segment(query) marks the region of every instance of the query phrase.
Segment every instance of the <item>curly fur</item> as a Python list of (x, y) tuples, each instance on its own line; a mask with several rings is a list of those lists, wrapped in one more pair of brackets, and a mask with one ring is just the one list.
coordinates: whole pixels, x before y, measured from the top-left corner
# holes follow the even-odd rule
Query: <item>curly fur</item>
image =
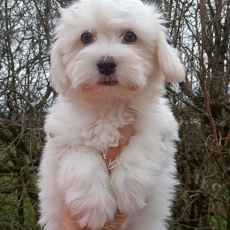
[[(120, 229), (125, 230), (167, 230), (167, 219), (170, 215), (170, 207), (177, 181), (175, 177), (176, 169), (174, 157), (176, 150), (174, 143), (178, 138), (178, 125), (164, 97), (164, 80), (168, 82), (179, 82), (184, 80), (184, 70), (176, 52), (166, 41), (165, 29), (162, 24), (165, 20), (153, 4), (144, 3), (138, 0), (80, 0), (66, 9), (61, 9), (61, 19), (56, 31), (56, 40), (51, 51), (51, 80), (54, 88), (59, 94), (55, 103), (50, 109), (46, 119), (45, 130), (47, 136), (39, 172), (39, 194), (41, 215), (39, 223), (46, 230), (58, 230), (60, 226), (60, 208), (63, 197), (72, 214), (78, 217), (78, 224), (82, 227), (86, 226), (93, 230), (100, 229), (104, 224), (112, 219), (117, 208), (129, 216)], [(109, 176), (102, 154), (107, 151), (108, 147), (120, 137), (118, 128), (130, 122), (123, 117), (128, 107), (137, 111), (138, 117), (135, 123), (132, 137), (116, 161), (116, 165)], [(109, 78), (117, 80), (118, 84), (110, 86), (100, 85), (99, 81), (106, 78), (97, 70), (97, 63), (100, 57), (113, 57), (117, 65), (116, 72)], [(126, 31), (131, 31), (136, 34), (137, 40), (131, 44), (124, 43), (123, 38)], [(92, 33), (94, 39), (91, 44), (86, 45), (81, 42), (81, 35), (86, 32)]]

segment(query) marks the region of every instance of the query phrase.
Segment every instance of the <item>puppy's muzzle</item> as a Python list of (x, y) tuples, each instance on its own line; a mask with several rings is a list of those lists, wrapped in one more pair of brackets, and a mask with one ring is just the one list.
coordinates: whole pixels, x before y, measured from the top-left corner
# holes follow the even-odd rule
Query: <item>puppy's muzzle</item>
[(100, 73), (106, 76), (111, 75), (116, 71), (115, 69), (117, 65), (116, 64), (113, 58), (114, 57), (110, 57), (104, 56), (100, 58), (97, 64), (98, 70)]

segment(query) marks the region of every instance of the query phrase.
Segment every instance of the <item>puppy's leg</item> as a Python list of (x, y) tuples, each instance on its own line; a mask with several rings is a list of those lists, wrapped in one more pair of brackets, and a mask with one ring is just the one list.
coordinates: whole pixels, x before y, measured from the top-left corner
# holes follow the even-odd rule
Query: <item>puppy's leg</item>
[(117, 160), (117, 166), (113, 170), (111, 174), (111, 181), (116, 193), (117, 199), (117, 204), (120, 211), (127, 214), (131, 212), (140, 211), (145, 207), (147, 198), (148, 198), (156, 181), (156, 176), (162, 171), (164, 154), (157, 143), (155, 150), (153, 150), (153, 144), (149, 135), (140, 134), (136, 134), (132, 137), (131, 137), (129, 145), (125, 147), (121, 154)]
[(178, 183), (175, 178), (174, 174), (176, 170), (175, 163), (174, 159), (169, 157), (167, 160), (168, 166), (166, 165), (161, 174), (157, 178), (156, 184), (152, 190), (150, 197), (147, 200), (147, 204), (143, 210), (133, 215), (128, 226), (127, 230), (156, 230), (154, 229), (161, 230), (167, 230), (168, 228), (167, 220), (169, 219), (171, 214), (170, 210), (174, 196), (175, 191), (175, 187)]
[(116, 210), (116, 204), (115, 199), (110, 189), (110, 178), (107, 171), (106, 166), (101, 156), (95, 151), (86, 147), (81, 147), (77, 150), (71, 149), (66, 152), (60, 163), (60, 169), (57, 176), (58, 180), (59, 188), (63, 193), (66, 204), (70, 210), (70, 211), (77, 219), (81, 228), (86, 226), (93, 230), (100, 229), (105, 223), (113, 218)]

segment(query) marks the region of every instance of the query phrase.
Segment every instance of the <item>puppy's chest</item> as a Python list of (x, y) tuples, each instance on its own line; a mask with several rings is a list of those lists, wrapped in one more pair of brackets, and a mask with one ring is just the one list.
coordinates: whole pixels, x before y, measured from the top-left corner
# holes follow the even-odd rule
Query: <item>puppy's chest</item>
[(77, 133), (76, 138), (81, 141), (82, 144), (89, 147), (99, 151), (103, 151), (107, 150), (108, 147), (118, 139), (119, 139), (120, 135), (118, 129), (121, 126), (125, 123), (120, 119), (113, 120), (108, 118), (98, 118), (93, 121), (89, 122), (86, 122), (84, 126), (83, 124), (78, 131), (77, 129), (76, 135)]

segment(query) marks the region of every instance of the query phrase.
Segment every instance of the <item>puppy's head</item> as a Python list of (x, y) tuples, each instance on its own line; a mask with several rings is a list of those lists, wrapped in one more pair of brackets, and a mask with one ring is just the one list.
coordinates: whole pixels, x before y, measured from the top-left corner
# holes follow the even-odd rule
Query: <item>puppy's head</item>
[(67, 9), (61, 9), (61, 15), (60, 24), (56, 32), (57, 38), (51, 51), (51, 77), (53, 85), (56, 91), (65, 95), (77, 93), (81, 93), (84, 97), (97, 98), (125, 98), (141, 90), (156, 80), (163, 78), (169, 82), (179, 82), (184, 80), (184, 72), (183, 67), (174, 49), (168, 45), (162, 24), (164, 21), (161, 15), (157, 11), (154, 5), (145, 4), (139, 0), (80, 0)]

